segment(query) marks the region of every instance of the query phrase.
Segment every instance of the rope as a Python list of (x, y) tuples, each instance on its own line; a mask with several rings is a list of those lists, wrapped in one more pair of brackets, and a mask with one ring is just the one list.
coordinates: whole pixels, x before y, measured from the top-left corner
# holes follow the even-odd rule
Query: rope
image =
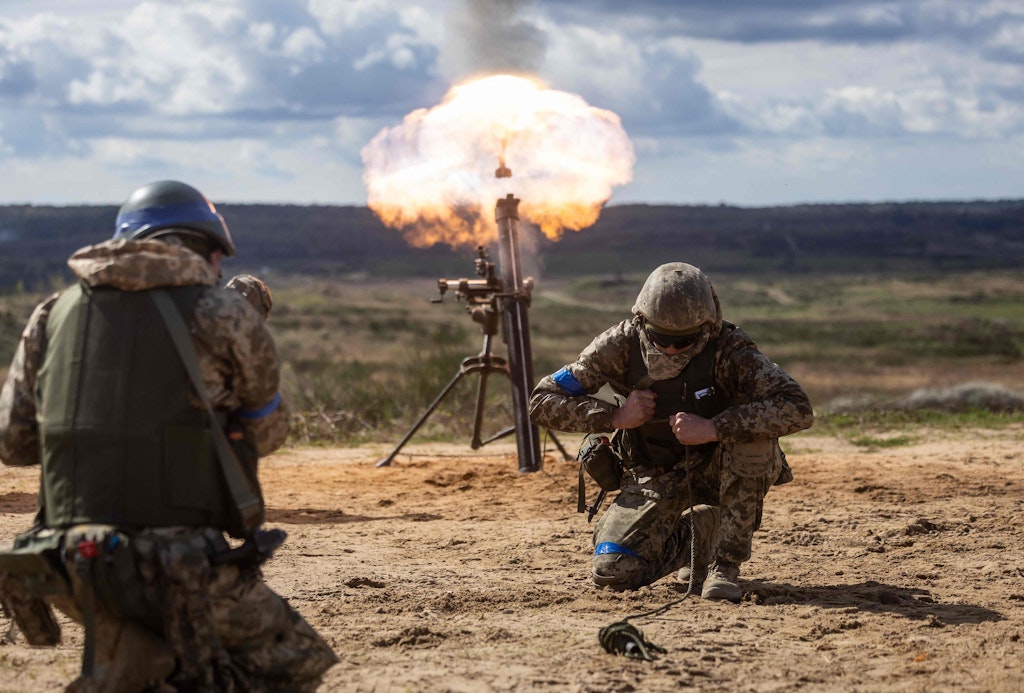
[(684, 460), (685, 475), (689, 506), (690, 552), (690, 574), (686, 591), (682, 598), (673, 600), (649, 611), (627, 616), (621, 620), (599, 630), (599, 642), (607, 652), (647, 661), (653, 661), (652, 652), (666, 653), (666, 650), (645, 639), (643, 633), (629, 622), (630, 620), (650, 617), (660, 615), (676, 605), (685, 601), (694, 592), (696, 570), (696, 543), (695, 522), (693, 512), (693, 501), (692, 482), (690, 472), (690, 447), (686, 445)]

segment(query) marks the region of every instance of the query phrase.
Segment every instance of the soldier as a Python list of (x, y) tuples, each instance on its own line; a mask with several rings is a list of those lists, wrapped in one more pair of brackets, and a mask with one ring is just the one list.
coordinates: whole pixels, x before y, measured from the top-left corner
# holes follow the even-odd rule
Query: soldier
[[(49, 604), (86, 626), (81, 675), (68, 689), (77, 691), (204, 690), (314, 690), (337, 657), (307, 622), (264, 583), (258, 566), (284, 538), (278, 530), (258, 531), (264, 511), (256, 473), (256, 460), (281, 446), (287, 434), (287, 414), (278, 393), (279, 361), (261, 315), (237, 292), (216, 289), (222, 257), (236, 251), (227, 225), (211, 203), (197, 189), (176, 181), (159, 181), (137, 189), (119, 210), (113, 239), (76, 251), (67, 262), (80, 281), (37, 306), (25, 329), (0, 394), (0, 458), (7, 465), (42, 465), (40, 508), (35, 527), (17, 538), (14, 550), (0, 555), (0, 593), (31, 644), (56, 644), (60, 637)], [(223, 532), (247, 540), (232, 549)]]
[[(531, 418), (537, 425), (557, 430), (598, 434), (614, 432), (609, 446), (596, 435), (587, 436), (581, 449), (581, 459), (622, 461), (603, 488), (622, 489), (594, 529), (593, 579), (597, 585), (632, 590), (678, 570), (677, 579), (706, 598), (738, 602), (743, 595), (738, 583), (739, 565), (750, 558), (752, 534), (760, 525), (764, 497), (771, 485), (789, 482), (793, 478), (777, 438), (808, 428), (813, 422), (812, 404), (796, 381), (763, 354), (743, 330), (723, 320), (718, 297), (708, 277), (696, 267), (679, 262), (662, 265), (648, 276), (632, 310), (633, 316), (600, 334), (574, 362), (541, 380), (530, 397)], [(606, 383), (616, 395), (615, 403), (594, 396)], [(614, 455), (592, 454), (603, 450)]]

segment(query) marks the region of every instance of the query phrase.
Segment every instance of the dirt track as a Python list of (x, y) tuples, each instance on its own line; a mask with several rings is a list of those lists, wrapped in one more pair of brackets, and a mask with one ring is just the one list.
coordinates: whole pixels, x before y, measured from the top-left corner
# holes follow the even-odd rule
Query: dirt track
[[(629, 691), (720, 690), (743, 691), (1024, 691), (1024, 430), (1014, 430), (924, 434), (911, 446), (864, 451), (834, 439), (801, 434), (786, 441), (796, 480), (771, 492), (752, 560), (743, 569), (744, 601), (738, 605), (688, 599), (659, 617), (635, 621), (649, 639), (669, 651), (652, 664), (606, 654), (597, 643), (597, 630), (625, 616), (650, 610), (681, 596), (671, 578), (634, 593), (618, 594), (593, 588), (589, 579), (590, 528), (575, 510), (576, 465), (549, 457), (543, 472), (519, 475), (509, 444), (478, 455), (464, 446), (410, 445), (389, 469), (372, 465), (389, 448), (287, 450), (264, 461), (262, 471), (271, 525), (287, 529), (290, 540), (266, 568), (267, 579), (329, 639), (343, 660), (327, 674), (326, 691)], [(55, 691), (75, 676), (82, 630), (66, 622), (64, 644), (55, 651), (0, 644), (0, 691)], [(31, 523), (39, 471), (0, 468), (0, 532), (6, 538)]]

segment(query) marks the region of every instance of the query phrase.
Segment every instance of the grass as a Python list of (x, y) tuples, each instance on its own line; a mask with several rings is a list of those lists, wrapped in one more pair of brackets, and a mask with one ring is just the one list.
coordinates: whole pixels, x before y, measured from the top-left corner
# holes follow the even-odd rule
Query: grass
[[(800, 381), (821, 413), (815, 430), (852, 439), (860, 435), (859, 445), (894, 446), (916, 426), (997, 427), (1020, 422), (1020, 414), (875, 411), (833, 413), (829, 404), (840, 398), (890, 402), (915, 390), (983, 380), (1017, 390), (1024, 381), (1024, 277), (1014, 271), (900, 276), (747, 274), (712, 275), (727, 318), (743, 327), (769, 355)], [(268, 322), (283, 362), (282, 388), (294, 411), (293, 439), (297, 442), (340, 444), (399, 440), (458, 370), (462, 359), (479, 353), (484, 339), (479, 327), (450, 294), (438, 305), (436, 282), (420, 279), (387, 281), (356, 277), (332, 280), (270, 275), (275, 304)], [(595, 273), (591, 276), (553, 280), (538, 278), (529, 314), (535, 380), (573, 360), (594, 336), (626, 317), (646, 274)], [(464, 378), (416, 436), (428, 439), (467, 439), (472, 431), (477, 376)], [(33, 306), (45, 296), (19, 293), (0, 297), (0, 364), (9, 364), (21, 329)], [(509, 384), (502, 375), (490, 377), (484, 428), (491, 432), (512, 424)], [(495, 356), (507, 357), (504, 343), (496, 336), (492, 348)], [(468, 256), (465, 275), (473, 275)]]
[(870, 449), (885, 448), (892, 448), (908, 446), (917, 441), (916, 437), (904, 435), (889, 437), (859, 436), (849, 438), (849, 442), (856, 446)]
[[(907, 444), (907, 442), (881, 443), (879, 436), (885, 434), (885, 439), (897, 441), (911, 437), (907, 432), (923, 427), (953, 430), (976, 429), (1003, 429), (1024, 424), (1024, 412), (997, 412), (980, 409), (972, 409), (961, 412), (940, 411), (931, 409), (909, 411), (887, 410), (873, 410), (854, 413), (818, 414), (814, 427), (816, 433), (841, 437), (857, 444), (872, 444), (880, 447)], [(865, 431), (871, 431), (873, 436), (861, 435)], [(857, 443), (857, 439), (863, 439), (865, 443)]]

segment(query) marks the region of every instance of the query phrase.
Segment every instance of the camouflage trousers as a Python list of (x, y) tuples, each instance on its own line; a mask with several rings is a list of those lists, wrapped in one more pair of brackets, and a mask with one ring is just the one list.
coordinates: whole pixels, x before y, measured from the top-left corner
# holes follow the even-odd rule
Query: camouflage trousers
[[(708, 458), (688, 471), (683, 463), (667, 472), (638, 468), (626, 475), (622, 489), (595, 527), (594, 536), (593, 578), (596, 584), (621, 589), (634, 589), (649, 584), (690, 564), (692, 551), (699, 566), (718, 561), (740, 564), (750, 558), (753, 535), (761, 522), (764, 497), (773, 484), (791, 480), (791, 474), (776, 440), (744, 444), (720, 444)], [(692, 506), (694, 533), (691, 538), (689, 510)]]
[[(48, 598), (50, 603), (86, 627), (82, 676), (68, 687), (67, 691), (115, 693), (151, 690), (168, 691), (316, 691), (323, 673), (338, 661), (333, 651), (305, 620), (265, 584), (257, 567), (232, 564), (212, 565), (209, 558), (229, 548), (218, 530), (164, 529), (122, 533), (109, 526), (83, 525), (67, 530), (65, 566), (70, 585), (70, 595)], [(101, 548), (82, 551), (83, 541)]]

